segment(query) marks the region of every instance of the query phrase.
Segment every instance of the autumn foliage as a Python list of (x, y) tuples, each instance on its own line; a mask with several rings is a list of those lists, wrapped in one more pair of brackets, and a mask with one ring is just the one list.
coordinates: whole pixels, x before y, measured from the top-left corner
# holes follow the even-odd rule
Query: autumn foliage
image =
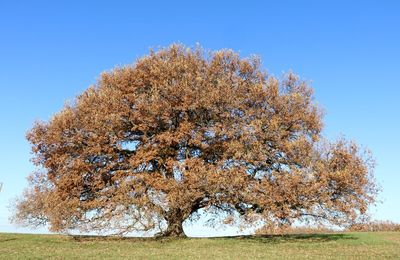
[(40, 168), (29, 177), (30, 185), (16, 205), (15, 221), (34, 226), (48, 223), (52, 231), (64, 231), (74, 229), (85, 231), (110, 231), (120, 233), (155, 230), (166, 236), (184, 236), (182, 221), (195, 221), (200, 213), (210, 213), (216, 221), (224, 217), (226, 224), (265, 222), (269, 225), (289, 225), (295, 221), (327, 221), (334, 224), (346, 225), (365, 213), (369, 204), (374, 201), (376, 190), (372, 175), (373, 165), (370, 155), (354, 143), (341, 139), (332, 143), (322, 140), (321, 131), (323, 126), (321, 110), (313, 100), (313, 90), (295, 75), (290, 73), (279, 79), (264, 72), (257, 57), (243, 59), (233, 51), (225, 50), (208, 53), (199, 48), (190, 49), (180, 45), (174, 45), (142, 57), (134, 64), (103, 73), (95, 86), (90, 87), (47, 122), (37, 122), (27, 135), (34, 155), (33, 162)]

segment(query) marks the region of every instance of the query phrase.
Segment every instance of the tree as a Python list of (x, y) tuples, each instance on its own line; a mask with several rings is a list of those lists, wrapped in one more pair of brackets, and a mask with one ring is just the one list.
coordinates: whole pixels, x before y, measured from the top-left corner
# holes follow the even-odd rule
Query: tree
[(354, 143), (341, 139), (333, 143), (324, 142), (322, 136), (322, 112), (313, 100), (313, 91), (306, 83), (290, 72), (280, 80), (263, 72), (258, 57), (243, 59), (235, 52), (227, 50), (208, 53), (199, 48), (189, 49), (180, 45), (173, 45), (139, 59), (134, 65), (122, 67), (103, 73), (96, 85), (89, 88), (47, 122), (37, 122), (27, 135), (34, 155), (33, 162), (41, 169), (29, 177), (30, 185), (16, 205), (15, 221), (33, 226), (49, 223), (52, 232), (79, 229), (84, 231), (111, 230), (121, 234), (132, 231), (157, 229), (164, 236), (184, 236), (182, 222), (196, 220), (200, 209), (213, 214), (215, 221), (223, 214), (228, 219), (238, 215), (244, 224), (262, 220), (271, 225), (290, 225), (295, 220), (325, 220), (335, 224), (347, 224), (366, 212), (368, 205), (374, 202), (376, 190), (372, 174), (373, 166), (372, 157)]

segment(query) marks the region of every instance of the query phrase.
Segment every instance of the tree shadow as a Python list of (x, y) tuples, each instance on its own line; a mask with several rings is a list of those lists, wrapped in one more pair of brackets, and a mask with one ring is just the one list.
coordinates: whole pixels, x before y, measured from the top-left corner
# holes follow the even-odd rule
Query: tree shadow
[(68, 237), (74, 241), (79, 242), (101, 241), (133, 241), (131, 242), (139, 241), (152, 240), (155, 238), (148, 237), (150, 238), (144, 237), (132, 237), (114, 236), (110, 236), (92, 235), (68, 235)]
[(79, 235), (70, 236), (70, 238), (77, 242), (102, 241), (127, 241), (132, 242), (151, 241), (155, 241), (163, 243), (173, 242), (173, 241), (189, 239), (201, 239), (224, 240), (243, 240), (256, 242), (263, 243), (273, 244), (284, 243), (306, 243), (325, 242), (343, 240), (355, 240), (359, 238), (347, 233), (326, 233), (322, 234), (318, 233), (316, 234), (296, 234), (274, 235), (250, 235), (234, 236), (212, 237), (206, 237), (202, 238), (194, 237), (181, 238), (167, 237), (129, 237), (107, 236)]
[(177, 238), (173, 237), (139, 237), (131, 236), (133, 237), (128, 236), (106, 235), (105, 236), (101, 235), (68, 235), (67, 238), (77, 242), (100, 242), (115, 241), (119, 241), (140, 242), (152, 241), (165, 242), (185, 239), (188, 237), (181, 237)]
[(359, 239), (351, 234), (339, 233), (329, 233), (321, 234), (295, 234), (273, 235), (254, 235), (238, 236), (218, 237), (214, 237), (210, 239), (231, 239), (244, 240), (255, 241), (263, 243), (306, 243), (325, 242), (343, 240), (354, 240)]
[(0, 243), (11, 241), (17, 240), (17, 238), (9, 238), (5, 239), (0, 239)]

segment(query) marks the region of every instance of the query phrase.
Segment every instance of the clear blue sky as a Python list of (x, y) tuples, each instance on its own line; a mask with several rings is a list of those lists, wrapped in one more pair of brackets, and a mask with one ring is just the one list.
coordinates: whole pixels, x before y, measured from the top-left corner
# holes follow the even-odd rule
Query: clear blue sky
[[(400, 151), (400, 1), (245, 1), (239, 4), (232, 1), (166, 1), (160, 2), (144, 1), (140, 4), (129, 1), (65, 1), (61, 4), (54, 1), (29, 1), (1, 0), (0, 5), (0, 113), (1, 117), (0, 138), (0, 181), (5, 184), (0, 196), (0, 231), (21, 231), (8, 223), (9, 210), (7, 206), (12, 198), (21, 193), (26, 184), (25, 177), (34, 169), (30, 161), (30, 148), (24, 137), (26, 132), (37, 118), (46, 120), (54, 113), (60, 110), (66, 100), (71, 99), (93, 83), (101, 72), (117, 65), (132, 63), (135, 59), (147, 53), (150, 47), (166, 46), (177, 41), (193, 47), (197, 42), (207, 49), (232, 48), (243, 55), (256, 54), (261, 56), (265, 68), (272, 74), (279, 76), (290, 69), (311, 81), (315, 89), (316, 99), (325, 109), (326, 135), (331, 139), (343, 134), (372, 149), (377, 160), (376, 178), (384, 189), (380, 196), (383, 203), (373, 210), (373, 216), (378, 219), (387, 219), (400, 222), (400, 182), (399, 173)], [(211, 232), (199, 229), (188, 230), (189, 235)]]

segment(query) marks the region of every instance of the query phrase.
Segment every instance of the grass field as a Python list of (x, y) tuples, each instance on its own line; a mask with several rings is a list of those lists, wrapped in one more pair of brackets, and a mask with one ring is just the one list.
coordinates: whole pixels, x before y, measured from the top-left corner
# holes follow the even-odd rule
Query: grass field
[(302, 235), (271, 236), (267, 237), (253, 236), (216, 238), (159, 239), (145, 238), (128, 238), (118, 239), (114, 238), (80, 237), (75, 238), (58, 235), (41, 235), (0, 233), (0, 259), (19, 259), (23, 258), (38, 259), (46, 258), (59, 259), (91, 259), (102, 259), (106, 258), (113, 259), (149, 259), (253, 259), (257, 258), (280, 259), (378, 259), (387, 258), (400, 259), (400, 232), (378, 232), (366, 233), (349, 233)]

